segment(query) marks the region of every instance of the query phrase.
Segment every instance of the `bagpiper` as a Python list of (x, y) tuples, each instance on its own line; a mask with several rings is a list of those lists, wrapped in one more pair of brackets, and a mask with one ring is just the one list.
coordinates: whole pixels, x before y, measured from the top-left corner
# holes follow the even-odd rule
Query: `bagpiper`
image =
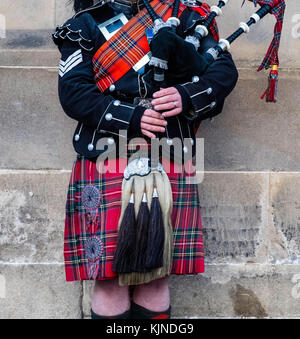
[[(64, 252), (66, 281), (95, 280), (95, 285), (92, 298), (91, 313), (94, 319), (118, 319), (129, 318), (168, 319), (171, 315), (171, 309), (168, 282), (170, 274), (193, 275), (204, 272), (204, 260), (203, 237), (197, 181), (189, 180), (196, 174), (188, 172), (196, 152), (196, 133), (201, 121), (212, 118), (222, 112), (224, 101), (236, 85), (238, 73), (230, 53), (225, 51), (209, 65), (210, 56), (203, 58), (203, 53), (216, 45), (219, 40), (216, 22), (212, 19), (210, 6), (197, 0), (154, 0), (149, 3), (145, 1), (115, 0), (74, 0), (75, 15), (55, 31), (53, 38), (61, 53), (58, 88), (60, 102), (66, 114), (78, 122), (72, 141), (77, 157), (72, 170), (67, 197), (65, 227)], [(205, 27), (205, 22), (210, 18), (206, 34), (199, 44), (191, 36), (196, 24)], [(153, 156), (152, 149), (159, 141), (159, 153)]]

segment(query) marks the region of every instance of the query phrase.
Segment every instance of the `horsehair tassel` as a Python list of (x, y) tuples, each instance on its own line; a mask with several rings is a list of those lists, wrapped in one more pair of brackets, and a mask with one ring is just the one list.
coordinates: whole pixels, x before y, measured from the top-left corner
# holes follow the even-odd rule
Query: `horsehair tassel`
[(136, 223), (135, 216), (134, 199), (134, 195), (132, 192), (131, 195), (130, 200), (125, 210), (120, 224), (116, 249), (114, 256), (113, 267), (113, 271), (117, 273), (127, 273), (131, 272), (131, 268), (133, 264), (135, 248), (136, 244)]
[(148, 242), (146, 254), (146, 268), (151, 269), (159, 268), (163, 266), (163, 259), (165, 238), (165, 234), (163, 218), (161, 206), (158, 197), (158, 195), (155, 183), (154, 182), (154, 187), (152, 200), (151, 205), (149, 222), (148, 229)]
[(277, 65), (273, 65), (270, 72), (268, 79), (268, 86), (267, 88), (261, 97), (261, 99), (264, 99), (266, 96), (266, 102), (271, 102), (276, 103), (277, 101), (277, 97), (278, 79), (279, 79), (278, 74), (278, 67)]
[[(134, 177), (135, 183), (135, 194), (136, 216), (139, 211), (139, 202), (141, 201), (145, 191), (146, 191), (148, 203), (148, 208), (150, 202), (152, 202), (154, 187), (153, 183), (155, 179), (158, 197), (162, 212), (164, 232), (165, 236), (164, 243), (163, 262), (163, 266), (144, 273), (132, 272), (131, 273), (119, 274), (119, 285), (122, 286), (143, 284), (166, 276), (171, 273), (173, 252), (173, 228), (171, 220), (172, 206), (173, 205), (172, 190), (170, 182), (167, 174), (164, 170), (162, 173), (155, 171), (151, 171), (148, 175), (143, 177), (137, 176)], [(125, 195), (124, 199), (128, 199), (125, 190)], [(145, 257), (147, 253), (143, 253)], [(123, 188), (122, 190), (122, 197), (123, 195)]]
[(137, 219), (136, 228), (137, 234), (136, 239), (136, 243), (134, 255), (134, 261), (131, 272), (143, 273), (151, 271), (151, 269), (146, 268), (146, 254), (148, 242), (148, 228), (150, 213), (146, 193), (144, 192), (142, 201), (140, 205), (138, 214)]

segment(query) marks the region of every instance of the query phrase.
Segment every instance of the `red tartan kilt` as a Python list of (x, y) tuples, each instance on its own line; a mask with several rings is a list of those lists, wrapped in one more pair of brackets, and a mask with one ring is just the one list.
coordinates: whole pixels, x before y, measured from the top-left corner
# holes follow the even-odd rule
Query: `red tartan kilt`
[[(118, 223), (121, 209), (121, 190), (123, 178), (123, 170), (118, 170), (113, 173), (102, 173), (97, 170), (97, 164), (79, 155), (74, 164), (70, 180), (66, 206), (66, 211), (64, 245), (65, 268), (67, 281), (82, 280), (101, 280), (113, 278), (118, 275), (112, 271), (112, 266), (117, 240)], [(176, 173), (175, 164), (171, 163), (169, 177), (173, 194), (173, 208), (171, 217), (173, 226), (174, 242), (174, 247), (172, 269), (172, 274), (195, 274), (204, 272), (203, 237), (197, 184), (187, 184), (187, 176), (182, 173)], [(124, 159), (117, 159), (113, 161), (118, 167)]]

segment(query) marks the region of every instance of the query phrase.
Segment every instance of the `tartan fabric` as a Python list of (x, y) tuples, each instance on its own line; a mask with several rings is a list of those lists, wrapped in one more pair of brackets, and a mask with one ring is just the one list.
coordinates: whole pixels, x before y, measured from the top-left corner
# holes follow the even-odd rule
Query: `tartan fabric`
[(286, 5), (284, 0), (248, 0), (254, 2), (255, 6), (258, 4), (262, 6), (265, 5), (269, 5), (273, 7), (271, 13), (275, 16), (277, 21), (274, 28), (274, 36), (268, 49), (267, 53), (258, 69), (258, 71), (262, 70), (263, 68), (267, 69), (274, 65), (279, 65), (279, 61), (278, 52), (279, 48), (282, 29), (284, 16)]
[[(64, 243), (66, 281), (85, 280), (103, 280), (113, 278), (118, 275), (112, 271), (112, 264), (118, 236), (118, 224), (121, 208), (121, 188), (124, 174), (117, 170), (110, 173), (102, 173), (98, 171), (96, 163), (78, 155), (73, 167), (67, 196)], [(171, 274), (195, 274), (204, 272), (203, 237), (197, 184), (187, 184), (187, 176), (182, 173), (176, 173), (174, 164), (170, 165), (171, 170), (168, 174), (173, 192), (173, 210), (171, 216), (174, 234), (174, 245), (172, 269)], [(126, 159), (111, 160), (110, 165), (124, 166)]]
[[(140, 60), (150, 51), (148, 41), (145, 33), (145, 29), (154, 27), (152, 21), (146, 9), (143, 9), (117, 32), (116, 34), (99, 48), (95, 54), (92, 61), (95, 81), (100, 91), (103, 92), (123, 76)], [(168, 0), (163, 3), (161, 0), (153, 0), (151, 4), (156, 13), (165, 21), (172, 15), (173, 0)], [(210, 6), (202, 3), (202, 8), (192, 8), (206, 18), (210, 12)], [(218, 41), (218, 28), (214, 20), (210, 28), (216, 40)], [(179, 13), (178, 18), (186, 7), (180, 2)]]

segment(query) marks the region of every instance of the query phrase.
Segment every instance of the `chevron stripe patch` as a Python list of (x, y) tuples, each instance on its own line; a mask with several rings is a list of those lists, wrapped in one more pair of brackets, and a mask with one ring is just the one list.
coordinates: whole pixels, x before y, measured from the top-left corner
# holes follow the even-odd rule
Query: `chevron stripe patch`
[(62, 77), (76, 66), (82, 62), (83, 62), (82, 53), (81, 49), (79, 49), (67, 58), (67, 60), (63, 61), (64, 60), (60, 60), (59, 67), (59, 76)]

